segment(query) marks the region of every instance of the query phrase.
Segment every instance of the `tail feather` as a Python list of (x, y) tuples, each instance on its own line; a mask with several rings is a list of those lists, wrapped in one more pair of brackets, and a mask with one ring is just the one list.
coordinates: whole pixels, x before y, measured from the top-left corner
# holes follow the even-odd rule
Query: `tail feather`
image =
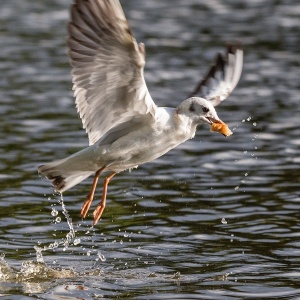
[[(66, 178), (61, 175), (53, 176), (55, 175), (51, 174), (51, 171), (45, 169), (44, 174), (49, 174), (45, 176), (47, 177), (50, 181), (51, 179), (52, 184), (55, 189), (55, 190), (59, 191), (63, 189), (66, 185)], [(40, 173), (42, 173), (41, 169), (40, 171), (39, 169)], [(44, 167), (46, 166), (41, 166)]]
[(71, 188), (79, 183), (94, 173), (94, 171), (88, 171), (74, 170), (74, 168), (68, 168), (69, 164), (66, 160), (68, 159), (65, 159), (39, 166), (37, 171), (51, 181), (53, 186), (55, 190), (61, 193)]
[(61, 192), (61, 193), (71, 188), (79, 183), (91, 175), (101, 168), (103, 168), (103, 165), (99, 163), (98, 153), (94, 148), (98, 146), (93, 145), (83, 149), (66, 158), (53, 162), (42, 165), (38, 167), (38, 172), (43, 175), (47, 178), (52, 181), (52, 184), (56, 191)]

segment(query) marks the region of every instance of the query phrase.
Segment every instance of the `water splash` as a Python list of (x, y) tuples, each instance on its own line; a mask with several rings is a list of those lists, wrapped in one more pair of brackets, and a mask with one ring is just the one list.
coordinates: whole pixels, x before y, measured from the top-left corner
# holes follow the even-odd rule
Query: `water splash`
[(20, 271), (16, 268), (11, 267), (5, 260), (4, 254), (2, 254), (0, 258), (0, 282), (29, 282), (33, 281), (36, 282), (40, 282), (51, 279), (56, 278), (64, 278), (73, 277), (77, 274), (72, 270), (68, 270), (64, 269), (60, 270), (56, 270), (47, 266), (43, 261), (35, 261), (37, 262), (31, 260), (22, 262)]
[[(5, 259), (5, 254), (0, 254), (0, 282), (12, 282), (25, 283), (28, 285), (30, 292), (34, 292), (39, 293), (49, 288), (47, 281), (49, 282), (49, 279), (70, 278), (77, 276), (98, 276), (102, 274), (102, 270), (98, 268), (82, 273), (75, 272), (73, 269), (53, 268), (49, 267), (44, 261), (43, 252), (56, 249), (56, 248), (63, 247), (63, 251), (67, 250), (71, 244), (75, 246), (80, 244), (83, 238), (76, 237), (76, 234), (72, 220), (64, 203), (64, 200), (61, 194), (58, 202), (61, 206), (61, 211), (67, 222), (69, 230), (66, 234), (65, 237), (55, 241), (46, 245), (41, 245), (40, 241), (34, 248), (36, 253), (36, 261), (31, 260), (25, 261), (22, 263), (20, 268), (11, 267)], [(107, 258), (98, 250), (94, 249), (92, 250), (88, 250), (86, 254), (87, 256), (96, 255), (96, 261), (105, 262)], [(59, 211), (53, 207), (51, 211), (51, 215), (56, 223), (60, 220)], [(93, 226), (87, 229), (86, 235), (95, 228)], [(83, 239), (89, 239), (87, 237)], [(54, 264), (56, 264), (55, 260)]]
[(63, 213), (65, 217), (70, 230), (68, 234), (67, 233), (66, 238), (63, 244), (66, 250), (66, 248), (68, 248), (70, 243), (74, 240), (75, 236), (75, 232), (71, 217), (70, 217), (68, 212), (64, 203), (62, 194), (60, 194), (60, 198), (59, 202), (61, 205), (62, 209), (62, 213)]
[(34, 246), (34, 248), (36, 251), (36, 256), (37, 262), (44, 263), (44, 260), (42, 254), (42, 248), (38, 247), (39, 246)]
[[(76, 237), (74, 227), (71, 219), (64, 203), (62, 195), (61, 194), (59, 201), (58, 201), (62, 208), (62, 212), (66, 219), (69, 228), (69, 232), (67, 233), (65, 237), (58, 241), (42, 246), (38, 245), (34, 246), (36, 253), (36, 261), (31, 260), (23, 262), (20, 270), (11, 267), (5, 260), (5, 254), (0, 254), (0, 282), (40, 282), (54, 278), (63, 278), (74, 277), (76, 274), (74, 270), (64, 269), (59, 270), (48, 267), (45, 262), (43, 256), (43, 252), (49, 250), (54, 250), (60, 246), (64, 246), (63, 247), (64, 252), (69, 246), (73, 242), (74, 246), (80, 243), (80, 239)], [(55, 218), (55, 222), (58, 223), (58, 220), (61, 219), (58, 215), (58, 210), (52, 207), (51, 215)]]
[[(65, 238), (63, 238), (59, 241), (53, 241), (55, 242), (48, 244), (50, 245), (45, 245), (42, 247), (38, 246), (34, 246), (35, 252), (36, 250), (36, 259), (38, 263), (44, 263), (42, 252), (50, 250), (53, 250), (59, 247), (59, 246), (63, 246), (63, 251), (66, 251), (72, 242), (73, 242), (74, 246), (80, 243), (80, 239), (76, 238), (76, 236), (74, 228), (71, 217), (70, 216), (64, 203), (63, 197), (61, 193), (58, 202), (61, 206), (63, 215), (64, 215), (67, 222), (69, 228), (69, 232), (66, 234)], [(58, 215), (58, 211), (56, 208), (52, 208), (51, 214), (54, 218), (55, 216), (55, 222), (60, 224), (61, 220), (61, 219)]]
[(10, 280), (15, 277), (11, 274), (14, 274), (14, 269), (8, 265), (8, 264), (5, 260), (5, 255), (3, 252), (0, 257), (0, 281), (10, 281)]

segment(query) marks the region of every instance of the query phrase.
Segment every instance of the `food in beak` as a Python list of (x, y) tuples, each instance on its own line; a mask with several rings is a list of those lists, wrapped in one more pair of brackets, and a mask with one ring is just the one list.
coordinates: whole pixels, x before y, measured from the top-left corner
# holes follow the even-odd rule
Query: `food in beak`
[(224, 122), (220, 120), (214, 120), (212, 126), (211, 124), (210, 131), (213, 132), (218, 132), (222, 134), (227, 137), (233, 134), (232, 133), (232, 132)]

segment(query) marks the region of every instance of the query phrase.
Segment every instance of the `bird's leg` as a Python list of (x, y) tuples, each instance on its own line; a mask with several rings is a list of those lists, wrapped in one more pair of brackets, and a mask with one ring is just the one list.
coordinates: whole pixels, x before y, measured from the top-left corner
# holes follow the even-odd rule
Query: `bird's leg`
[(105, 178), (103, 187), (103, 191), (102, 198), (100, 202), (93, 213), (94, 220), (93, 225), (96, 225), (100, 218), (105, 208), (106, 202), (106, 198), (108, 185), (111, 178), (116, 175), (116, 172), (113, 172), (112, 174)]
[(90, 193), (88, 195), (85, 202), (84, 203), (81, 210), (80, 214), (82, 218), (85, 218), (87, 213), (94, 198), (94, 195), (98, 180), (101, 173), (106, 167), (107, 166), (104, 166), (98, 170), (95, 174), (93, 182)]

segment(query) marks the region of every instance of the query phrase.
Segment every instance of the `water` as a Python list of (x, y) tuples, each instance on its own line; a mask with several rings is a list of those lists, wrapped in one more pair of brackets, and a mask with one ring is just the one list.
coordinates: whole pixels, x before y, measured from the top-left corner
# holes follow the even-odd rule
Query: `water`
[[(179, 1), (156, 0), (152, 1), (127, 0), (122, 2), (136, 38), (146, 44), (147, 55), (146, 76), (149, 89), (156, 102), (163, 106), (175, 106), (191, 92), (197, 82), (206, 71), (217, 51), (222, 51), (227, 40), (238, 39), (243, 42), (245, 50), (245, 64), (241, 81), (229, 100), (217, 108), (219, 115), (235, 133), (226, 139), (203, 126), (199, 129), (195, 138), (152, 163), (146, 164), (131, 172), (121, 173), (112, 180), (109, 187), (107, 207), (99, 224), (93, 228), (91, 214), (83, 222), (78, 214), (89, 189), (91, 179), (67, 192), (62, 202), (59, 195), (53, 195), (48, 181), (39, 177), (35, 169), (39, 164), (69, 155), (87, 145), (87, 138), (74, 108), (65, 39), (70, 0), (57, 1), (2, 0), (0, 15), (1, 48), (0, 53), (0, 114), (0, 169), (0, 193), (1, 201), (0, 224), (0, 241), (2, 256), (0, 263), (0, 295), (5, 299), (63, 299), (67, 298), (100, 299), (300, 299), (300, 236), (299, 213), (300, 207), (299, 172), (300, 154), (299, 82), (300, 5), (296, 0), (284, 1), (203, 1), (199, 0)], [(102, 194), (99, 185), (97, 198)]]

